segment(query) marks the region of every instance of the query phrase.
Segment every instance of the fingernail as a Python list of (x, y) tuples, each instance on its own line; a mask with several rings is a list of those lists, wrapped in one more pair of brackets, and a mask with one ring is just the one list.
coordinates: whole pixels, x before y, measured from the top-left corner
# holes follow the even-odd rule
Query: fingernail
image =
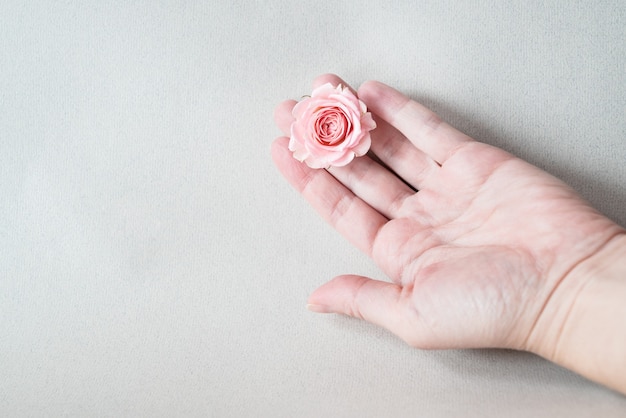
[(306, 308), (310, 311), (318, 313), (332, 313), (332, 312), (328, 307), (324, 305), (314, 304), (308, 304), (307, 303)]

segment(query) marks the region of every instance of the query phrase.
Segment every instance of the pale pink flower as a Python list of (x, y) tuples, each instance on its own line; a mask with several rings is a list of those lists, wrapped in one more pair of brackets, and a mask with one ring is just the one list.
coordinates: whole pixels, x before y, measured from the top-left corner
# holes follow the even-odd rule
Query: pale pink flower
[(336, 86), (328, 83), (315, 89), (310, 96), (297, 103), (293, 109), (292, 113), (295, 119), (291, 126), (291, 135), (289, 147), (296, 159), (307, 164), (310, 168), (327, 168), (331, 166), (344, 166), (351, 162), (355, 156), (361, 156), (367, 153), (371, 144), (370, 131), (377, 126), (365, 105), (349, 88), (340, 85)]

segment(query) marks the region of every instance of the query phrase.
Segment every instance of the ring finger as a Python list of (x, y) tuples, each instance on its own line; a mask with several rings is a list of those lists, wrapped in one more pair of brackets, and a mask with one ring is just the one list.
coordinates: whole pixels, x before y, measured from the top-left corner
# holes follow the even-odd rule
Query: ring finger
[(388, 219), (393, 219), (402, 216), (404, 203), (407, 198), (414, 196), (415, 192), (395, 175), (368, 156), (356, 158), (347, 166), (339, 167), (331, 167), (327, 170), (339, 181), (364, 201)]

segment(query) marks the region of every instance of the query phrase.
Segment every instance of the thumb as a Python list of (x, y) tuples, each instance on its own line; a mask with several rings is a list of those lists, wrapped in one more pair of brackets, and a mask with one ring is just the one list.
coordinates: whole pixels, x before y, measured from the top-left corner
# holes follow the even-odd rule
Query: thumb
[(409, 318), (405, 310), (406, 305), (402, 301), (402, 288), (396, 284), (370, 279), (362, 276), (352, 275), (344, 275), (337, 277), (315, 290), (309, 298), (307, 308), (313, 312), (324, 313), (338, 313), (362, 319), (385, 328), (404, 339), (411, 332), (408, 323)]

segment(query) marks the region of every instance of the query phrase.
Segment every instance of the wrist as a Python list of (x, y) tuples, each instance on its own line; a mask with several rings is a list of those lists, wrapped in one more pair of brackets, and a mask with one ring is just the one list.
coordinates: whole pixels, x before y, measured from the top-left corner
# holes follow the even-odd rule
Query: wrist
[(592, 380), (605, 385), (626, 394), (626, 234), (620, 233), (607, 242), (601, 249), (577, 265), (568, 275), (553, 296), (557, 306), (551, 308), (550, 324), (544, 324), (543, 328), (547, 331), (542, 343), (537, 346), (534, 352), (558, 364), (576, 372)]

